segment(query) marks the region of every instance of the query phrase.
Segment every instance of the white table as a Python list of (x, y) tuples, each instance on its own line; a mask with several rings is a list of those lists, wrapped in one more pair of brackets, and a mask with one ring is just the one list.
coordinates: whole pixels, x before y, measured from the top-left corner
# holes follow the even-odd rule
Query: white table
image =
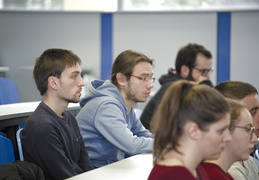
[(6, 73), (9, 69), (9, 67), (0, 67), (0, 77), (5, 77), (5, 71)]
[[(41, 101), (35, 101), (31, 102), (26, 102), (16, 103), (10, 104), (0, 105), (0, 121), (5, 119), (9, 119), (17, 117), (22, 117), (27, 116), (27, 117), (34, 112), (34, 111), (37, 107)], [(79, 103), (69, 103), (68, 108), (69, 111), (78, 110), (80, 107)]]
[[(24, 124), (27, 119), (34, 111), (37, 107), (39, 105), (40, 101), (35, 101), (33, 102), (14, 103), (12, 104), (0, 105), (0, 130), (4, 130), (6, 132), (7, 136), (13, 143), (14, 149), (15, 157), (17, 160), (19, 156), (18, 153), (16, 137), (16, 132), (18, 129), (18, 125), (20, 124)], [(79, 112), (80, 108), (80, 107), (79, 103), (69, 103), (68, 110), (74, 115), (75, 115)]]
[(116, 162), (112, 164), (101, 167), (78, 175), (70, 178), (67, 180), (147, 180), (149, 174), (152, 169), (153, 165), (153, 161), (152, 154), (139, 154), (120, 161)]

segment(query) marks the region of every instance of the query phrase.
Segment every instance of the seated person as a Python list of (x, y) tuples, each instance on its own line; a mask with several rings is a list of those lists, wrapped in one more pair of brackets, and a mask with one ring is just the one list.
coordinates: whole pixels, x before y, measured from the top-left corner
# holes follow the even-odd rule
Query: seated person
[(244, 105), (239, 102), (235, 100), (228, 99), (231, 109), (231, 119), (230, 130), (232, 137), (232, 141), (228, 142), (224, 149), (219, 159), (211, 161), (207, 161), (204, 163), (202, 165), (208, 174), (210, 180), (235, 180), (233, 179), (242, 180), (259, 179), (258, 173), (257, 172), (257, 168), (250, 154), (253, 150), (253, 147), (256, 140), (257, 139), (254, 133), (253, 121), (251, 116), (249, 112)]
[(185, 79), (189, 81), (193, 84), (206, 84), (212, 87), (212, 83), (210, 80), (210, 74), (213, 70), (212, 65), (212, 56), (210, 52), (204, 47), (202, 45), (189, 43), (178, 51), (177, 56), (175, 62), (175, 69), (170, 68), (167, 74), (162, 75), (159, 79), (161, 86), (157, 93), (151, 98), (146, 106), (143, 111), (140, 119), (143, 125), (148, 129), (150, 129), (150, 122), (157, 105), (161, 99), (166, 90), (172, 83)]
[(93, 80), (88, 86), (88, 92), (86, 92), (86, 96), (81, 100), (80, 104), (82, 108), (76, 117), (82, 135), (89, 154), (90, 159), (95, 167), (100, 167), (115, 162), (124, 158), (125, 154), (129, 156), (144, 153), (150, 153), (153, 149), (153, 137), (149, 130), (145, 129), (138, 118), (137, 118), (133, 108), (137, 102), (145, 102), (154, 86), (153, 67), (153, 60), (142, 54), (131, 50), (127, 50), (119, 54), (115, 60), (112, 68), (111, 81)]
[(25, 161), (33, 163), (39, 166), (43, 171), (46, 179), (64, 179), (94, 169), (90, 161), (77, 123), (74, 116), (69, 112), (65, 110), (70, 102), (76, 103), (79, 102), (82, 88), (85, 84), (81, 76), (81, 70), (80, 66), (81, 62), (80, 58), (71, 51), (62, 49), (48, 49), (38, 58), (36, 60), (33, 72), (34, 79), (38, 89), (43, 97), (43, 100), (27, 120), (24, 128), (21, 133), (21, 139)]
[(208, 179), (206, 172), (201, 166), (200, 163), (205, 159), (215, 159), (219, 158), (227, 142), (231, 140), (231, 136), (229, 131), (230, 119), (230, 111), (229, 106), (224, 97), (214, 89), (206, 85), (191, 85), (187, 80), (180, 80), (180, 81), (173, 83), (168, 89), (160, 102), (152, 120), (151, 127), (152, 131), (155, 135), (153, 158), (154, 158), (154, 166), (149, 176), (148, 180), (163, 180), (176, 179), (187, 180)]
[[(259, 110), (258, 112), (259, 106), (259, 101), (258, 92), (256, 88), (252, 85), (248, 83), (240, 81), (225, 81), (216, 85), (215, 88), (216, 89), (226, 97), (234, 99), (239, 100), (244, 103), (246, 107), (249, 111), (252, 116), (253, 120), (253, 123), (255, 127), (255, 133), (258, 139), (259, 137)], [(255, 144), (255, 151), (251, 154), (254, 156), (254, 160), (257, 165), (258, 169), (258, 173), (259, 171), (259, 162), (255, 152), (258, 150), (258, 140)]]

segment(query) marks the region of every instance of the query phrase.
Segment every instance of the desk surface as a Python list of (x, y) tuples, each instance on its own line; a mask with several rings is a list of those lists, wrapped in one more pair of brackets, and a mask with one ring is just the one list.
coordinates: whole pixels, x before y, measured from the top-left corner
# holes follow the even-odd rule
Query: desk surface
[(0, 72), (4, 72), (9, 70), (9, 67), (0, 67)]
[(147, 180), (148, 177), (151, 170), (153, 166), (153, 161), (152, 154), (139, 154), (141, 155), (136, 155), (128, 158), (109, 165), (104, 166), (100, 168), (87, 172), (78, 175), (70, 178), (67, 180)]
[[(0, 105), (0, 121), (2, 120), (15, 118), (22, 117), (28, 117), (36, 108), (39, 105), (40, 101), (36, 101), (32, 102), (14, 103), (12, 104)], [(70, 110), (77, 109), (80, 107), (79, 104), (80, 103), (69, 103), (68, 108)]]

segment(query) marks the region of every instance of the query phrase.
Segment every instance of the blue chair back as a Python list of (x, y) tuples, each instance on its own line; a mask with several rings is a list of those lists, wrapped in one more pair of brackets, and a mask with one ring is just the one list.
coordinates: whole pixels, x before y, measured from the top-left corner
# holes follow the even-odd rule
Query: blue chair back
[(17, 103), (19, 102), (18, 91), (16, 84), (16, 83), (9, 79), (2, 77), (0, 77), (0, 105), (5, 104)]
[(21, 141), (20, 135), (23, 128), (21, 128), (17, 130), (16, 135), (17, 142), (19, 155), (21, 161), (24, 161), (23, 153)]
[(10, 139), (6, 138), (7, 137), (0, 136), (0, 166), (6, 163), (10, 163), (15, 161), (13, 146), (13, 145)]

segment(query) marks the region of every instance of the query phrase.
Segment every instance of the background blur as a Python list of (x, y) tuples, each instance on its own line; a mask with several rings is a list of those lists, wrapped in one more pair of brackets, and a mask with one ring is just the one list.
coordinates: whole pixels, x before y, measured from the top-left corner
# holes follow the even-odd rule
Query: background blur
[[(82, 68), (88, 78), (109, 79), (108, 75), (110, 71), (112, 62), (119, 53), (127, 49), (132, 49), (143, 53), (155, 60), (154, 73), (157, 79), (167, 71), (169, 67), (174, 67), (175, 56), (179, 48), (190, 42), (202, 44), (213, 53), (213, 65), (215, 70), (211, 77), (214, 84), (224, 80), (239, 80), (248, 82), (259, 88), (259, 13), (259, 0), (227, 0), (223, 1), (209, 0), (196, 0), (191, 1), (183, 0), (124, 0), (120, 1), (114, 0), (33, 0), (0, 0), (0, 67), (8, 67), (4, 71), (4, 76), (16, 82), (21, 102), (41, 100), (32, 76), (32, 72), (35, 58), (48, 48), (61, 48), (70, 49), (83, 60)], [(153, 92), (160, 87), (157, 80)], [(226, 14), (227, 21), (223, 20)]]

